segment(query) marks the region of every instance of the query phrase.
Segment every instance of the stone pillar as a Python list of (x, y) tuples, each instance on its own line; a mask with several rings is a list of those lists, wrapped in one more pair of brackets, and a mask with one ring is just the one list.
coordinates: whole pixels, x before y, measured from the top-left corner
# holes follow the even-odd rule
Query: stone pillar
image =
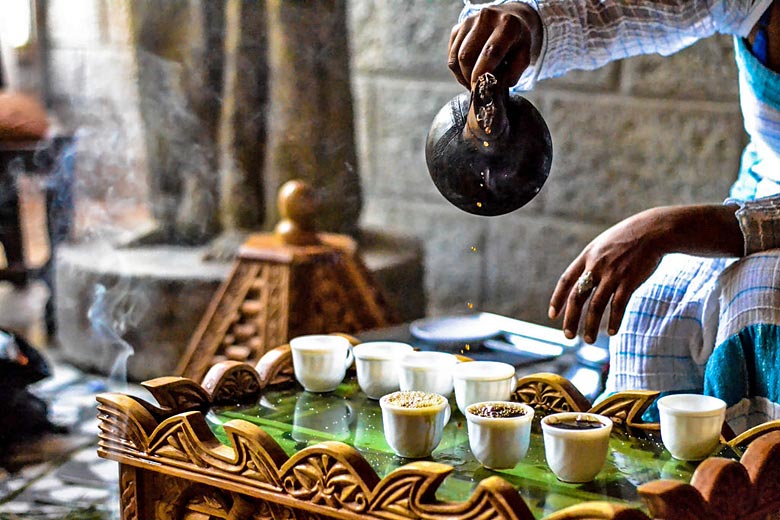
[(127, 5), (131, 16), (132, 35), (137, 65), (137, 78), (149, 169), (150, 206), (158, 228), (145, 242), (189, 245), (204, 243), (215, 235), (218, 229), (216, 155), (214, 147), (219, 109), (222, 63), (222, 3), (203, 0), (146, 0), (142, 2), (129, 1)]
[(352, 97), (350, 79), (346, 0), (271, 0), (266, 4), (268, 10), (270, 87), (267, 150), (265, 177), (266, 216), (265, 227), (269, 229), (279, 220), (275, 203), (277, 189), (288, 180), (299, 179), (318, 189), (323, 214), (318, 223), (321, 230), (352, 234), (356, 233), (362, 202), (354, 139)]
[(220, 224), (224, 231), (261, 229), (264, 213), (263, 190), (263, 167), (265, 151), (265, 116), (267, 83), (266, 58), (266, 25), (264, 4), (237, 0), (227, 0), (225, 14), (224, 77), (223, 95), (218, 138), (219, 142)]

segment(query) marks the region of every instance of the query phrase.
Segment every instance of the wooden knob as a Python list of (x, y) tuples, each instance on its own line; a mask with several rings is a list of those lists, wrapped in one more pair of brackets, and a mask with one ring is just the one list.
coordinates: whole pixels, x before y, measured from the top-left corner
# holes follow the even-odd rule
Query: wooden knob
[(319, 202), (315, 190), (308, 184), (300, 180), (291, 180), (282, 185), (278, 193), (278, 207), (281, 219), (276, 228), (276, 234), (286, 243), (296, 245), (310, 245), (320, 243), (315, 231), (315, 223)]

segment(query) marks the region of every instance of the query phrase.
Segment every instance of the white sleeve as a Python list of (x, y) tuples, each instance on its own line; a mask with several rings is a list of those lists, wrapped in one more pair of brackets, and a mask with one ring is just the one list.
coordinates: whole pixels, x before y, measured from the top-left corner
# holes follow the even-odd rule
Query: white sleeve
[(464, 0), (465, 6), (460, 16), (461, 21), (487, 6), (516, 2), (522, 2), (535, 8), (540, 16), (544, 30), (541, 53), (535, 64), (525, 71), (516, 87), (525, 90), (532, 88), (537, 80), (559, 76), (573, 69), (596, 69), (611, 61), (637, 55), (654, 53), (669, 55), (703, 38), (719, 33), (746, 36), (772, 0), (496, 0), (488, 3), (474, 4), (469, 0)]

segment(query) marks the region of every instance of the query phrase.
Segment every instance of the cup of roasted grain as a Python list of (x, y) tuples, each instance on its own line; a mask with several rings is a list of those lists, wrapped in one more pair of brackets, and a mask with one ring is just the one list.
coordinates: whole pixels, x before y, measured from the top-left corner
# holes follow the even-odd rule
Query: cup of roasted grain
[(387, 443), (396, 455), (407, 458), (423, 458), (428, 457), (441, 441), (444, 429), (450, 418), (450, 408), (448, 400), (442, 395), (428, 392), (416, 391), (398, 391), (384, 396), (378, 400), (382, 411), (383, 429)]

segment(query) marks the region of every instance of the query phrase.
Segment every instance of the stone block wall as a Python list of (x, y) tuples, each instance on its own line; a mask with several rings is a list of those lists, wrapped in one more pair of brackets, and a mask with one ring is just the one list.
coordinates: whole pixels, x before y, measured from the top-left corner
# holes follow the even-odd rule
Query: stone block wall
[(429, 314), (490, 310), (549, 325), (547, 305), (557, 278), (587, 243), (607, 227), (636, 212), (658, 205), (721, 202), (736, 176), (741, 150), (746, 141), (739, 110), (736, 71), (730, 37), (718, 36), (704, 40), (672, 57), (638, 56), (596, 71), (576, 71), (565, 77), (542, 82), (528, 96), (545, 117), (553, 136), (554, 158), (551, 174), (540, 195), (525, 207), (509, 215), (491, 218), (468, 215), (451, 206), (436, 190), (428, 176), (424, 156), (424, 140), (437, 109), (462, 90), (446, 68), (446, 42), (463, 4), (457, 0), (350, 0), (354, 85), (357, 101), (358, 141), (365, 202), (364, 223), (418, 236), (426, 245), (426, 281)]

